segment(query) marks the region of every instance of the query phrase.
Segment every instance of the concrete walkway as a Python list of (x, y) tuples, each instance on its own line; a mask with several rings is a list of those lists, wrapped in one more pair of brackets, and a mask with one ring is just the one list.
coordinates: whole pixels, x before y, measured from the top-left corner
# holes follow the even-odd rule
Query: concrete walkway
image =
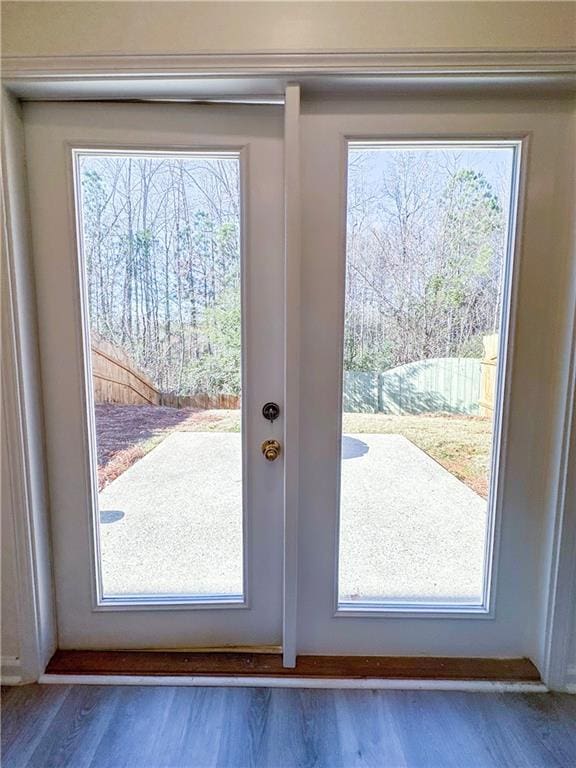
[[(486, 502), (402, 436), (356, 434), (343, 437), (340, 586), (341, 600), (372, 599), (480, 602), (486, 527)], [(104, 590), (106, 595), (153, 594), (240, 595), (242, 587), (241, 435), (232, 433), (177, 432), (171, 435), (100, 493), (101, 539)]]

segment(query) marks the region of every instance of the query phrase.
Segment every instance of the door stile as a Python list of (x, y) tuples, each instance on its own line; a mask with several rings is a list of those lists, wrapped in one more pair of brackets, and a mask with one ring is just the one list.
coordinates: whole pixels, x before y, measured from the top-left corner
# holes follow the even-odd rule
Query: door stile
[(284, 544), (283, 589), (283, 666), (295, 668), (297, 649), (298, 535), (299, 491), (299, 455), (300, 369), (300, 280), (301, 246), (300, 181), (300, 85), (290, 84), (286, 87), (284, 123), (284, 197), (285, 219), (285, 272), (284, 343), (285, 365), (284, 404)]

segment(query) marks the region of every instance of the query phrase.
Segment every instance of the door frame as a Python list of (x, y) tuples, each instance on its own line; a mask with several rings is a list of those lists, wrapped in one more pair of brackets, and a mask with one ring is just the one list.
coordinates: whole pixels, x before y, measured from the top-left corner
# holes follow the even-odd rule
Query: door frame
[[(423, 92), (431, 76), (440, 79), (444, 88), (460, 91), (463, 85), (480, 93), (514, 85), (532, 87), (536, 93), (550, 90), (566, 94), (576, 91), (576, 54), (569, 50), (520, 52), (511, 50), (473, 52), (454, 49), (437, 53), (422, 52), (311, 54), (193, 54), (185, 56), (104, 56), (8, 57), (3, 60), (4, 78), (2, 89), (4, 130), (2, 191), (3, 201), (3, 240), (7, 281), (3, 281), (3, 296), (9, 309), (3, 328), (3, 342), (14, 362), (13, 378), (5, 384), (8, 409), (16, 418), (6, 422), (10, 452), (12, 504), (15, 527), (16, 574), (21, 654), (11, 669), (11, 678), (26, 682), (39, 679), (57, 645), (51, 577), (44, 448), (38, 434), (42, 434), (34, 286), (31, 262), (25, 180), (23, 125), (19, 111), (18, 98), (79, 100), (86, 97), (87, 85), (98, 98), (129, 98), (132, 89), (143, 85), (151, 98), (170, 97), (175, 79), (192, 99), (197, 85), (216, 73), (222, 79), (213, 81), (215, 98), (243, 101), (286, 101), (286, 167), (296, 167), (299, 149), (298, 132), (299, 95), (294, 84), (306, 85), (311, 79), (320, 90), (357, 89), (356, 76), (365, 75), (364, 85), (374, 92), (394, 85), (401, 76), (404, 86)], [(569, 466), (575, 435), (571, 404), (574, 396), (576, 284), (573, 280), (560, 342), (565, 362), (557, 392), (558, 409), (551, 419), (558, 447), (546, 505), (548, 539), (543, 572), (546, 616), (540, 621), (542, 652), (536, 660), (546, 684), (560, 690), (568, 684), (569, 646), (576, 604), (575, 564), (576, 517), (567, 509), (576, 477)], [(287, 175), (285, 194), (287, 217), (285, 252), (290, 256), (290, 298), (299, 305), (300, 214), (297, 194), (299, 181), (297, 172)], [(285, 664), (292, 666), (296, 652), (295, 589), (284, 600)], [(293, 536), (298, 508), (298, 495), (290, 495), (290, 512), (286, 519), (285, 574), (295, 567), (298, 555)], [(297, 451), (293, 449), (286, 467), (285, 496), (298, 487)], [(567, 253), (573, 251), (567, 205), (560, 239)], [(298, 320), (293, 311), (289, 319), (286, 346), (293, 348), (298, 331)], [(298, 376), (286, 381), (285, 397), (298, 404)], [(298, 436), (298, 415), (291, 422), (292, 437)]]

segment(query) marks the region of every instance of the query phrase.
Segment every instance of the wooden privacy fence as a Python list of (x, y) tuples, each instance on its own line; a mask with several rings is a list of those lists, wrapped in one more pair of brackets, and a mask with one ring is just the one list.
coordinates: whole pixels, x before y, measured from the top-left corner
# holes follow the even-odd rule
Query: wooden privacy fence
[(92, 338), (91, 349), (94, 399), (96, 403), (112, 403), (132, 405), (139, 405), (146, 404), (161, 405), (161, 395), (149, 377), (134, 367), (126, 354), (119, 348), (109, 342), (99, 339)]
[(94, 399), (95, 403), (109, 403), (131, 405), (156, 405), (177, 408), (221, 409), (235, 409), (240, 407), (240, 397), (236, 395), (212, 395), (200, 394), (183, 396), (160, 392), (149, 377), (133, 365), (129, 357), (120, 348), (102, 339), (93, 337), (91, 343), (92, 370)]
[(240, 406), (240, 397), (236, 395), (225, 394), (209, 395), (205, 394), (187, 395), (161, 394), (161, 405), (177, 408), (221, 409), (238, 409)]

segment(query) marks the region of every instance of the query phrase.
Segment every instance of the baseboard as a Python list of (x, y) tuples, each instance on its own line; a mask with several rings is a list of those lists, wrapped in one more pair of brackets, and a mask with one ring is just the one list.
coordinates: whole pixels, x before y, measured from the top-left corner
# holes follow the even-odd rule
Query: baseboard
[(0, 683), (3, 685), (18, 685), (22, 683), (21, 666), (21, 662), (18, 657), (6, 656), (2, 656), (0, 659)]

